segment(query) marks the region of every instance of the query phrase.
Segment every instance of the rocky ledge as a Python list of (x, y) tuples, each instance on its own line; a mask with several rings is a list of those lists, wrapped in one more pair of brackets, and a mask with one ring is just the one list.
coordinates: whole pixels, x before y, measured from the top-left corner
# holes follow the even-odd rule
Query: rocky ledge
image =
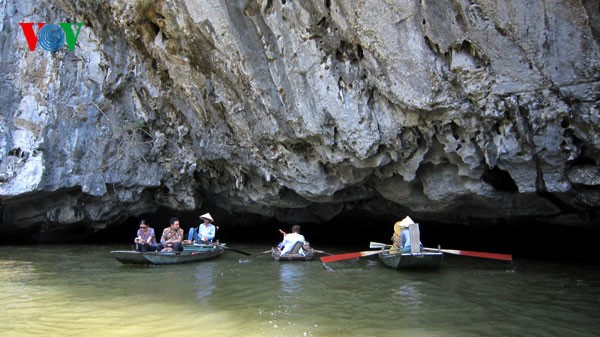
[[(252, 214), (277, 221), (323, 223), (348, 212), (395, 217), (407, 214), (422, 220), (486, 225), (489, 221), (523, 219), (577, 226), (599, 227), (600, 210), (600, 54), (600, 11), (595, 0), (516, 2), (483, 0), (323, 1), (271, 0), (208, 1), (172, 0), (51, 1), (11, 0), (0, 3), (0, 112), (0, 236), (32, 239), (53, 232), (52, 240), (63, 240), (65, 231), (82, 237), (162, 207), (179, 211), (200, 211), (216, 207), (228, 214)], [(76, 45), (50, 53), (39, 46), (31, 51), (22, 22), (47, 23), (71, 22)], [(243, 217), (231, 218), (231, 225), (245, 225)]]

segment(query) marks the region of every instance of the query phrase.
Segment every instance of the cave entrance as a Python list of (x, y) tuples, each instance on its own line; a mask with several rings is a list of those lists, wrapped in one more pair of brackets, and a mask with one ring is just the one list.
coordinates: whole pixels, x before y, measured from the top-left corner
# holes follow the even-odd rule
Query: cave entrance
[[(523, 219), (514, 220), (510, 222), (503, 220), (485, 220), (469, 219), (468, 224), (443, 223), (428, 221), (420, 221), (413, 216), (414, 221), (420, 223), (421, 238), (424, 246), (436, 248), (439, 244), (442, 248), (504, 253), (509, 253), (518, 258), (553, 259), (568, 259), (576, 255), (579, 261), (596, 255), (591, 251), (600, 236), (600, 229), (594, 228), (568, 227)], [(342, 214), (331, 221), (324, 223), (299, 223), (306, 238), (317, 249), (335, 248), (346, 251), (358, 251), (369, 250), (369, 242), (391, 243), (394, 223), (402, 218), (362, 218), (354, 214)], [(217, 237), (220, 241), (230, 244), (250, 244), (274, 246), (282, 239), (279, 228), (289, 233), (291, 225), (272, 219), (250, 214), (240, 215), (229, 215), (219, 212), (210, 212), (218, 226)], [(175, 216), (179, 218), (186, 235), (190, 227), (198, 225), (200, 212), (188, 212), (178, 213), (171, 210), (163, 209), (158, 212), (129, 219), (122, 224), (100, 232), (89, 239), (93, 242), (114, 243), (131, 243), (138, 228), (139, 219), (143, 218), (154, 228), (158, 236), (168, 224), (169, 218)], [(559, 242), (577, 242), (577, 250), (561, 250)]]

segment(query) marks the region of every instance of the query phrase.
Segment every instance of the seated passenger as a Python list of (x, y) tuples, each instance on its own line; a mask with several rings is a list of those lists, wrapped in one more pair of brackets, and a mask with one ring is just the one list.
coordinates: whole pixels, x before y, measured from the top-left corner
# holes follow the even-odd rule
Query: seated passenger
[(145, 220), (141, 220), (138, 231), (137, 230), (137, 235), (134, 241), (136, 244), (136, 250), (141, 252), (152, 251), (157, 251), (158, 247), (157, 243), (155, 239), (155, 234), (154, 229), (148, 226)]
[[(285, 234), (282, 242), (277, 246), (281, 250), (281, 254), (285, 254), (290, 252), (293, 248), (296, 242), (300, 242), (305, 243), (305, 239), (303, 235), (300, 234), (300, 225), (292, 225), (292, 233)], [(299, 254), (304, 255), (304, 252), (301, 248), (298, 252)], [(281, 229), (280, 232), (285, 233)]]
[(201, 214), (200, 219), (203, 219), (204, 223), (199, 225), (197, 228), (191, 227), (188, 234), (188, 239), (194, 243), (211, 243), (215, 236), (216, 227), (212, 224), (214, 221), (210, 214), (211, 213), (206, 213), (202, 215)]
[(164, 252), (171, 251), (183, 251), (182, 242), (184, 232), (180, 227), (179, 229), (180, 224), (178, 218), (170, 218), (170, 227), (165, 228), (162, 234), (159, 249)]

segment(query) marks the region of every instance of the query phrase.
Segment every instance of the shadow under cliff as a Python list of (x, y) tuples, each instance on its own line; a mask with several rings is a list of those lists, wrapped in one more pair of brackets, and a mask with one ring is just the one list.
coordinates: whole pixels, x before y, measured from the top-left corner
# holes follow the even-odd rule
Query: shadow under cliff
[[(466, 250), (512, 254), (515, 259), (523, 258), (555, 260), (567, 260), (594, 262), (596, 244), (600, 238), (600, 229), (564, 226), (529, 221), (497, 222), (471, 222), (467, 225), (424, 221), (420, 223), (421, 240), (426, 247)], [(303, 234), (313, 247), (335, 247), (341, 250), (356, 251), (369, 250), (369, 241), (391, 243), (394, 223), (401, 219), (378, 218), (363, 218), (353, 215), (340, 216), (326, 223), (300, 223)], [(278, 229), (289, 232), (291, 225), (252, 215), (236, 215), (236, 222), (244, 225), (230, 225), (226, 215), (218, 213), (212, 217), (222, 220), (215, 223), (218, 227), (217, 237), (220, 241), (232, 244), (239, 243), (252, 243), (268, 245), (274, 245), (283, 239)], [(145, 219), (160, 237), (163, 228), (167, 227), (171, 217), (178, 217), (186, 234), (191, 227), (199, 224), (198, 214), (184, 213), (176, 214), (165, 209), (159, 212), (129, 219), (121, 225), (99, 232), (83, 241), (92, 243), (96, 242), (109, 243), (129, 243), (133, 241), (140, 219)]]

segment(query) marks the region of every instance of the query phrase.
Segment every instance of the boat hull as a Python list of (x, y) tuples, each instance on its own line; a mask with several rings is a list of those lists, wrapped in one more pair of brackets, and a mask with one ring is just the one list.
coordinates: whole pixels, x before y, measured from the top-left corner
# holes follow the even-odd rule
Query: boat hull
[(159, 265), (180, 264), (196, 262), (217, 258), (223, 254), (224, 250), (223, 246), (215, 245), (216, 246), (204, 247), (194, 247), (189, 249), (185, 249), (183, 252), (149, 252), (143, 253), (135, 251), (111, 251), (110, 254), (123, 264), (154, 265)]
[(315, 254), (312, 248), (303, 248), (305, 255), (297, 254), (281, 254), (281, 251), (273, 247), (272, 252), (272, 257), (277, 261), (309, 261), (314, 259)]
[(123, 264), (134, 264), (145, 265), (152, 264), (148, 260), (144, 258), (144, 253), (132, 250), (126, 251), (120, 250), (118, 251), (111, 251), (110, 254), (116, 259)]
[(388, 267), (395, 269), (439, 269), (443, 259), (443, 253), (439, 252), (428, 252), (414, 253), (392, 254), (385, 252), (379, 253), (380, 260)]

